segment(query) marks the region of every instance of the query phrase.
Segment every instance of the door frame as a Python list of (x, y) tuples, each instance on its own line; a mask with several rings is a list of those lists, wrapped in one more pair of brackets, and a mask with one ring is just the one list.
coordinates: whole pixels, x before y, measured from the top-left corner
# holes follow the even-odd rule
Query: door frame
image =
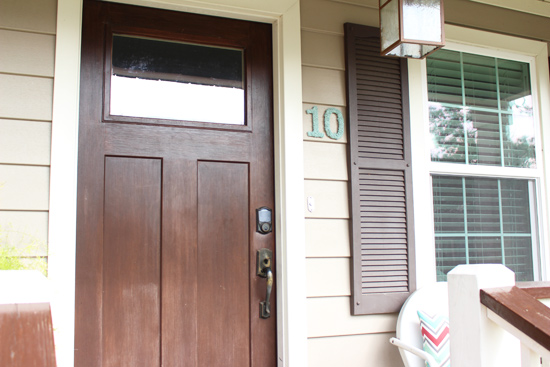
[[(235, 7), (208, 2), (200, 3), (192, 0), (179, 0), (170, 5), (141, 0), (127, 0), (118, 2), (136, 5), (143, 5), (171, 10), (204, 14), (246, 20), (267, 22), (273, 24), (273, 46), (275, 190), (277, 274), (278, 366), (307, 365), (307, 325), (306, 302), (305, 241), (303, 153), (300, 7), (299, 0), (287, 0), (274, 5), (271, 0), (233, 0)], [(80, 60), (82, 16), (82, 0), (58, 0), (51, 156), (49, 226), (49, 277), (52, 289), (52, 314), (56, 331), (56, 349), (58, 367), (74, 366), (75, 265), (76, 237), (76, 209)]]

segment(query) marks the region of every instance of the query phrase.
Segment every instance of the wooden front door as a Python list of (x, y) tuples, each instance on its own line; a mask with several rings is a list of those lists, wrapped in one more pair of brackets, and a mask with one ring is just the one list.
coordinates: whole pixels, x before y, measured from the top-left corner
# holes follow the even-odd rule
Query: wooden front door
[(256, 252), (263, 247), (274, 251), (274, 233), (257, 231), (256, 209), (262, 207), (274, 208), (271, 25), (136, 7), (104, 2), (84, 1), (79, 138), (75, 366), (82, 367), (276, 366), (276, 346), (275, 293), (271, 297), (271, 318), (260, 319), (260, 302), (266, 298), (266, 279), (256, 276)]

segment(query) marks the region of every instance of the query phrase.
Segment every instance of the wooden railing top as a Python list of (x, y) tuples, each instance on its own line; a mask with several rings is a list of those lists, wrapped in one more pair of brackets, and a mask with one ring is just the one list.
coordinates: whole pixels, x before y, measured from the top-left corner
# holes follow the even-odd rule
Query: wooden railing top
[(56, 367), (55, 349), (53, 332), (50, 309), (49, 303), (23, 303), (21, 304), (0, 304), (0, 366), (5, 367), (37, 366), (46, 367)]
[(550, 282), (533, 282), (531, 283), (523, 283), (513, 287), (485, 289), (480, 290), (480, 297), (481, 303), (519, 330), (545, 348), (550, 351), (550, 308), (537, 300), (543, 298), (550, 298)]

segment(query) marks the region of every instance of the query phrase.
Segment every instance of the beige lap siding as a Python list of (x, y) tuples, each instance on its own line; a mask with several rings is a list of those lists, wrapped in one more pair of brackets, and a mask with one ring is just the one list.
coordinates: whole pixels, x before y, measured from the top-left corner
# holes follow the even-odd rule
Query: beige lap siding
[(0, 209), (0, 226), (12, 245), (22, 246), (29, 244), (37, 244), (34, 255), (47, 256), (47, 251), (50, 161), (55, 41), (57, 4), (55, 0), (2, 0), (0, 4)]
[[(347, 131), (341, 139), (335, 140), (328, 137), (324, 129), (324, 113), (327, 108), (337, 108), (342, 112), (347, 130), (343, 24), (347, 21), (378, 26), (377, 1), (373, 7), (358, 6), (337, 1), (315, 0), (301, 0), (302, 29), (303, 97), (304, 181), (305, 198), (312, 197), (314, 201), (314, 211), (309, 213), (306, 201), (304, 207), (306, 226), (308, 340), (308, 363), (309, 367), (340, 366), (352, 367), (367, 366), (402, 366), (398, 351), (387, 342), (394, 335), (396, 314), (361, 316), (350, 316), (350, 269), (347, 145)], [(312, 115), (305, 112), (314, 106), (318, 107), (319, 131), (325, 134), (323, 138), (309, 137), (306, 132), (312, 131)], [(331, 115), (331, 131), (337, 132), (336, 116)]]
[[(394, 333), (397, 314), (360, 316), (350, 316), (349, 245), (349, 228), (346, 149), (347, 139), (333, 140), (326, 136), (318, 138), (308, 136), (307, 132), (312, 130), (312, 115), (305, 112), (314, 106), (318, 107), (319, 131), (324, 133), (323, 115), (326, 108), (338, 108), (343, 112), (347, 127), (344, 62), (345, 58), (343, 24), (348, 22), (378, 27), (378, 0), (301, 0), (302, 53), (303, 73), (303, 118), (305, 197), (313, 197), (315, 206), (313, 212), (309, 212), (304, 201), (304, 213), (306, 220), (306, 236), (308, 316), (308, 352), (309, 366), (401, 366), (402, 362), (396, 349), (389, 345), (388, 340)], [(548, 18), (527, 14), (492, 6), (459, 0), (445, 0), (447, 22), (482, 29), (538, 39), (548, 38)], [(331, 124), (332, 131), (336, 131), (336, 126)]]

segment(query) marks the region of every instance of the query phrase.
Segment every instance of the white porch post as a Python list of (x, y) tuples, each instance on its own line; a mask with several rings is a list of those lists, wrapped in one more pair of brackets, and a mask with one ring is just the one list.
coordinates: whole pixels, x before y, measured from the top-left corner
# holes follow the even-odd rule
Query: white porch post
[(507, 287), (515, 285), (515, 274), (503, 265), (489, 264), (485, 265), (460, 265), (448, 273), (449, 299), (449, 311), (451, 350), (451, 366), (456, 367), (475, 367), (520, 366), (520, 345), (518, 340), (487, 318), (487, 308), (480, 303), (480, 289), (485, 288)]

